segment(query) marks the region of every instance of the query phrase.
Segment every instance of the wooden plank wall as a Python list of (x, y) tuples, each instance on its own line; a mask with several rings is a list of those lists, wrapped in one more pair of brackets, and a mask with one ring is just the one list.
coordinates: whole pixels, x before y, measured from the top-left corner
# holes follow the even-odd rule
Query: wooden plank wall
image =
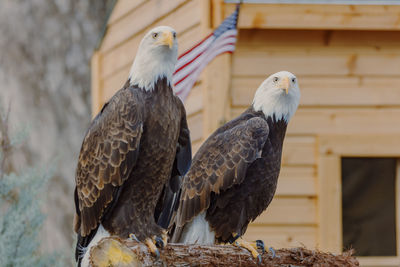
[(366, 31), (282, 30), (241, 30), (239, 34), (239, 42), (233, 58), (233, 68), (231, 94), (231, 117), (238, 116), (251, 102), (256, 88), (267, 76), (281, 70), (288, 70), (297, 75), (302, 94), (300, 106), (289, 126), (283, 154), (283, 165), (277, 191), (277, 195), (266, 212), (249, 227), (247, 235), (249, 239), (265, 238), (266, 244), (278, 247), (294, 246), (302, 244), (312, 248), (317, 247), (323, 238), (319, 229), (319, 222), (329, 223), (319, 215), (317, 165), (319, 160), (318, 139), (319, 134), (375, 134), (378, 138), (380, 134), (400, 134), (400, 46), (400, 37), (396, 32)]
[[(179, 54), (188, 49), (196, 42), (204, 36), (201, 23), (202, 11), (201, 0), (170, 0), (166, 1), (150, 0), (119, 0), (116, 5), (108, 22), (106, 34), (99, 49), (93, 58), (92, 63), (96, 63), (96, 73), (92, 73), (95, 87), (96, 99), (93, 99), (93, 116), (100, 110), (102, 106), (116, 91), (120, 89), (128, 78), (128, 74), (140, 42), (146, 32), (152, 28), (161, 25), (168, 25), (172, 27), (177, 31), (179, 48)], [(188, 119), (189, 126), (191, 131), (194, 151), (200, 146), (203, 135), (203, 126), (202, 115), (203, 105), (201, 80), (195, 86), (188, 97), (185, 103)]]
[[(350, 5), (330, 4), (328, 0), (326, 4), (282, 4), (278, 3), (274, 4), (243, 4), (240, 12), (247, 15), (241, 15), (239, 22), (239, 28), (244, 29), (266, 28), (267, 29), (315, 29), (358, 30), (400, 30), (399, 18), (400, 6), (396, 5), (372, 5), (358, 4)], [(226, 4), (224, 8), (227, 15), (235, 9), (235, 4)]]

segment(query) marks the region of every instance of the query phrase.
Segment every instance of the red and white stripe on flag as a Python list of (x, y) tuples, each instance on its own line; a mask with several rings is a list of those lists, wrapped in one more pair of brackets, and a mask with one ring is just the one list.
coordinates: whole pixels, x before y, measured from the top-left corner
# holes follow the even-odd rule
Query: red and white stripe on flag
[(178, 59), (172, 81), (174, 86), (174, 93), (183, 101), (184, 101), (203, 70), (207, 65), (211, 61), (217, 56), (223, 53), (231, 53), (235, 50), (235, 46), (237, 39), (237, 32), (236, 25), (239, 8), (239, 6), (235, 12), (226, 19), (223, 22), (216, 30), (193, 47), (178, 57)]

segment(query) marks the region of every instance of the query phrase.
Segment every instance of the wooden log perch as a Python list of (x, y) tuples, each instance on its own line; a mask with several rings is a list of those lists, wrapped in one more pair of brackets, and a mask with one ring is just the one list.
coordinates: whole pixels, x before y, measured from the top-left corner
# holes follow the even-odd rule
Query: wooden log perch
[(287, 249), (280, 249), (276, 250), (276, 256), (273, 258), (271, 253), (266, 252), (262, 256), (262, 262), (259, 266), (249, 252), (244, 249), (229, 245), (211, 245), (213, 246), (198, 245), (168, 244), (164, 249), (160, 250), (161, 254), (158, 260), (152, 255), (144, 244), (129, 240), (123, 240), (113, 237), (102, 239), (97, 246), (93, 247), (90, 251), (90, 261), (92, 267), (119, 266), (119, 267), (130, 266), (136, 267), (155, 266), (227, 266), (231, 267), (238, 266), (257, 266), (261, 267), (282, 266), (359, 266), (357, 259), (352, 254), (352, 250), (339, 255), (334, 255), (330, 253), (309, 250), (303, 247)]

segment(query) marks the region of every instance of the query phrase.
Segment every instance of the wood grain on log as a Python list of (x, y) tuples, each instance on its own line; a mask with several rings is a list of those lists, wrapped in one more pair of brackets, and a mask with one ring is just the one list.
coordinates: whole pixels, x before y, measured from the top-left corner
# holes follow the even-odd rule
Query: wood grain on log
[(359, 266), (357, 259), (352, 256), (352, 251), (346, 252), (340, 255), (334, 255), (330, 253), (309, 250), (305, 248), (278, 249), (274, 258), (271, 253), (264, 253), (262, 256), (262, 263), (258, 264), (247, 250), (229, 245), (196, 245), (168, 244), (165, 248), (161, 250), (161, 256), (157, 259), (152, 255), (144, 244), (129, 240), (122, 240), (114, 237), (102, 239), (98, 245), (92, 248), (90, 252), (91, 267), (96, 267), (117, 266), (121, 267), (130, 266), (136, 267), (155, 266), (257, 266), (261, 267), (284, 266), (350, 266)]

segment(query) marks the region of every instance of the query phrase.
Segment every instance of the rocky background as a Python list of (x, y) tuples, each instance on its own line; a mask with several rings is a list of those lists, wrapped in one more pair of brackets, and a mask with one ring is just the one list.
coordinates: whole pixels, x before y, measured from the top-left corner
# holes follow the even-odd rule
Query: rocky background
[(45, 211), (47, 216), (42, 235), (42, 248), (47, 251), (72, 251), (72, 244), (75, 237), (72, 228), (72, 220), (74, 211), (73, 198), (74, 176), (80, 145), (91, 118), (90, 109), (90, 58), (99, 39), (108, 13), (112, 7), (114, 0), (0, 0), (0, 109), (6, 110), (11, 106), (10, 121), (11, 126), (16, 132), (22, 129), (27, 131), (27, 139), (20, 152), (15, 154), (12, 165), (17, 170), (29, 165), (53, 169), (54, 173), (47, 192)]

